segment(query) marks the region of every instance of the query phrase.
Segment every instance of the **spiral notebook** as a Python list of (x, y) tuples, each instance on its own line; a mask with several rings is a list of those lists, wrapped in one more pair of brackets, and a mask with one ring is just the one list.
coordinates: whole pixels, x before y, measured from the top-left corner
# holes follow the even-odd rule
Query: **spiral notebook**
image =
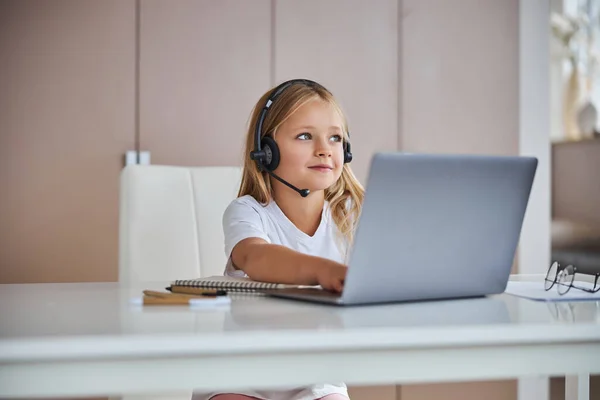
[(171, 288), (176, 287), (180, 287), (204, 289), (218, 289), (233, 292), (258, 292), (266, 290), (306, 287), (311, 287), (309, 286), (305, 286), (264, 282), (256, 281), (247, 278), (243, 278), (224, 276), (212, 276), (210, 277), (192, 279), (176, 280), (171, 283)]

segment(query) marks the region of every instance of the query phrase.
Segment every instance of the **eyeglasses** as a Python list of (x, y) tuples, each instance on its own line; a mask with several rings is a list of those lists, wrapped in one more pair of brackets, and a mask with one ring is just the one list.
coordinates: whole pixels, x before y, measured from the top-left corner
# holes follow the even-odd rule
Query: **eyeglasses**
[[(578, 271), (576, 267), (570, 265), (563, 267), (557, 262), (555, 260), (549, 268), (545, 278), (544, 287), (546, 291), (550, 290), (556, 283), (557, 287), (557, 290), (560, 295), (564, 295), (572, 288), (584, 291), (590, 293), (595, 293), (600, 291), (600, 283), (599, 285), (600, 272), (590, 274)], [(577, 273), (585, 275), (590, 275), (595, 277), (591, 288), (573, 284), (575, 281), (575, 276)]]

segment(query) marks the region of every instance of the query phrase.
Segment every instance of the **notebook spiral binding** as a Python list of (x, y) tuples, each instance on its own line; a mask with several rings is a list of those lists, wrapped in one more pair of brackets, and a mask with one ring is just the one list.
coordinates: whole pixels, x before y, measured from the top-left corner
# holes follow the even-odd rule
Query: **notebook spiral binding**
[(251, 281), (219, 281), (195, 280), (177, 280), (173, 282), (175, 286), (189, 287), (209, 289), (220, 289), (228, 291), (247, 292), (254, 292), (264, 290), (276, 289), (280, 286), (276, 283), (272, 283)]

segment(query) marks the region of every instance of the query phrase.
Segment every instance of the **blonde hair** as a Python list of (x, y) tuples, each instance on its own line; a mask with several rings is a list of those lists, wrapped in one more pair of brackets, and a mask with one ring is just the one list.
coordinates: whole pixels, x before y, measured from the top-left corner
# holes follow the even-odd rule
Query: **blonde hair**
[[(364, 196), (364, 189), (353, 173), (349, 164), (344, 164), (341, 176), (333, 185), (325, 190), (325, 200), (329, 202), (329, 206), (333, 220), (338, 229), (339, 234), (347, 241), (349, 247), (353, 240), (355, 230), (362, 207)], [(264, 120), (260, 139), (270, 134), (274, 139), (275, 132), (292, 114), (309, 101), (319, 99), (328, 103), (339, 113), (343, 121), (343, 142), (349, 139), (346, 118), (341, 108), (331, 93), (319, 85), (293, 84), (284, 90), (277, 98), (271, 106)], [(262, 108), (275, 89), (273, 87), (261, 97), (253, 109), (248, 126), (244, 155), (242, 180), (238, 193), (238, 197), (249, 195), (265, 206), (273, 199), (273, 192), (267, 172), (259, 170), (255, 161), (250, 158), (250, 152), (254, 150), (256, 128)]]

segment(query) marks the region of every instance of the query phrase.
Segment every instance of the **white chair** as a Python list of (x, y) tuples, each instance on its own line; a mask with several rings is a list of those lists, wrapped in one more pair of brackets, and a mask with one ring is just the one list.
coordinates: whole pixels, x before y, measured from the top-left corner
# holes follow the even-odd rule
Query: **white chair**
[[(126, 283), (156, 282), (223, 274), (226, 263), (222, 225), (222, 216), (229, 203), (236, 197), (241, 179), (241, 167), (202, 167), (192, 168), (168, 166), (145, 166), (135, 165), (125, 167), (121, 174), (119, 245), (119, 282)], [(126, 312), (121, 316), (122, 331), (133, 333), (141, 331), (158, 332), (167, 325), (194, 331), (200, 323), (194, 313), (157, 310), (151, 313), (138, 313)], [(121, 398), (129, 400), (190, 400), (192, 395), (192, 391), (163, 394), (142, 394)], [(221, 314), (202, 315), (205, 323), (207, 318), (223, 318)], [(219, 326), (214, 320), (212, 326)]]
[(133, 165), (124, 168), (121, 175), (120, 220), (119, 281), (125, 283), (147, 281), (163, 281), (223, 274), (226, 261), (222, 225), (222, 216), (229, 203), (236, 197), (241, 179), (241, 167), (198, 167), (194, 168), (167, 166), (147, 166)]

